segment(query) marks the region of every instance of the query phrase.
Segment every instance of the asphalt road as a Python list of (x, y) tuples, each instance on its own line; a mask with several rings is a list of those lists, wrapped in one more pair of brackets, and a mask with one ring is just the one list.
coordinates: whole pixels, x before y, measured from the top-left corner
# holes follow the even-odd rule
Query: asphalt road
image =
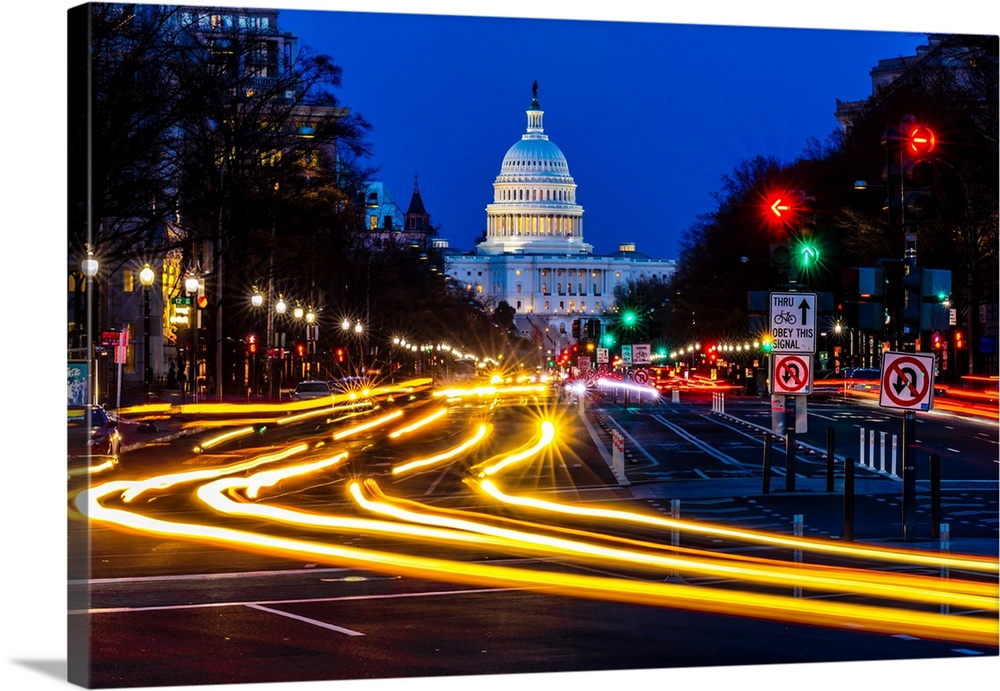
[[(191, 482), (149, 492), (128, 505), (111, 498), (108, 505), (172, 524), (225, 527), (290, 541), (320, 540), (330, 548), (432, 559), (454, 564), (456, 573), (434, 578), (410, 566), (359, 566), (302, 552), (278, 551), (122, 526), (70, 517), (70, 627), (77, 636), (89, 631), (90, 684), (103, 687), (337, 679), (356, 679), (769, 664), (775, 663), (996, 656), (996, 646), (823, 623), (750, 615), (746, 611), (623, 601), (622, 596), (570, 597), (551, 584), (513, 585), (457, 576), (465, 567), (616, 580), (621, 584), (648, 583), (797, 598), (802, 602), (875, 602), (868, 593), (803, 591), (788, 585), (746, 584), (740, 579), (573, 558), (551, 551), (403, 538), (377, 530), (274, 523), (262, 515), (241, 517), (212, 514), (194, 495)], [(768, 424), (760, 402), (745, 402), (744, 425), (735, 422), (737, 402), (729, 402), (724, 416), (706, 399), (628, 409), (619, 405), (589, 406), (582, 417), (576, 404), (546, 400), (524, 407), (519, 397), (498, 408), (461, 407), (447, 427), (434, 428), (403, 445), (374, 434), (346, 439), (350, 463), (312, 475), (307, 483), (279, 485), (279, 491), (250, 505), (291, 507), (311, 515), (365, 517), (349, 494), (350, 480), (368, 476), (403, 508), (430, 507), (441, 517), (491, 515), (495, 527), (529, 530), (526, 520), (550, 537), (577, 538), (580, 530), (606, 546), (653, 543), (754, 559), (793, 560), (793, 550), (771, 545), (749, 545), (718, 534), (684, 533), (671, 543), (672, 532), (643, 526), (621, 527), (599, 520), (552, 519), (497, 506), (468, 487), (481, 468), (537, 443), (542, 416), (559, 421), (559, 450), (535, 453), (534, 460), (504, 472), (504, 490), (515, 495), (789, 535), (802, 515), (801, 535), (842, 542), (844, 519), (842, 462), (836, 462), (838, 490), (825, 492), (827, 461), (803, 448), (796, 492), (785, 492), (780, 445), (775, 448), (773, 491), (762, 493), (761, 436), (753, 424)], [(952, 522), (953, 549), (996, 555), (996, 446), (970, 421), (954, 420), (950, 431), (921, 426), (921, 444), (950, 444), (959, 459), (947, 474), (945, 518)], [(211, 469), (303, 441), (326, 452), (335, 425), (313, 422), (207, 450), (195, 449), (218, 430), (164, 437), (126, 453), (119, 480)], [(857, 542), (867, 545), (900, 546), (899, 479), (877, 469), (858, 469)], [(446, 462), (396, 477), (392, 469), (406, 459), (432, 457), (458, 445), (481, 420), (493, 425), (490, 442)], [(859, 424), (872, 424), (879, 411), (840, 405), (814, 409), (818, 420), (830, 419), (847, 440)], [(876, 564), (866, 559), (810, 556), (806, 560), (911, 576), (940, 575), (940, 568)], [(920, 540), (903, 546), (939, 552), (940, 542), (931, 538), (927, 488), (920, 487)], [(627, 452), (624, 482), (609, 467), (612, 429), (623, 435)], [(984, 578), (952, 568), (950, 578)], [(914, 608), (938, 614), (940, 603)], [(977, 616), (954, 606), (950, 616)], [(71, 645), (71, 662), (85, 650)]]

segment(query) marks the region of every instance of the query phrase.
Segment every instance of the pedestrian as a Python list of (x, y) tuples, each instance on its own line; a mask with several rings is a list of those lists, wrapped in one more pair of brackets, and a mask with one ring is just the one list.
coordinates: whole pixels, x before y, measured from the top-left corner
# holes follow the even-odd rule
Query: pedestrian
[(168, 371), (167, 378), (166, 388), (171, 389), (176, 388), (177, 384), (177, 376), (173, 359), (171, 359)]

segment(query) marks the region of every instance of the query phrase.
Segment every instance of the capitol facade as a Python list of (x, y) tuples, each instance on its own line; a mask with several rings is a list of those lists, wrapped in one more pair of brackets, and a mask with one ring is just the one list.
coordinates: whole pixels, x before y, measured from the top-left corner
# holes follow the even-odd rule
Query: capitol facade
[(577, 188), (564, 153), (544, 134), (543, 112), (538, 102), (537, 81), (533, 86), (525, 134), (507, 150), (493, 184), (495, 200), (486, 207), (487, 219), (485, 237), (468, 253), (445, 249), (445, 272), (490, 308), (505, 302), (516, 310), (515, 322), (525, 336), (533, 339), (543, 351), (553, 355), (572, 343), (571, 326), (574, 319), (597, 319), (606, 324), (614, 314), (613, 289), (622, 282), (651, 278), (669, 279), (676, 267), (675, 260), (654, 259), (635, 251), (634, 243), (621, 243), (617, 253), (606, 255), (593, 254), (593, 246), (585, 242), (583, 231), (584, 209), (577, 201)]

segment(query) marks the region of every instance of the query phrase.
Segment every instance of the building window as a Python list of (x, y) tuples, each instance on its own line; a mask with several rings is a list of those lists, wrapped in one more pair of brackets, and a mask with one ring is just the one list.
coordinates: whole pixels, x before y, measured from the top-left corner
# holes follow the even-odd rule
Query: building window
[(516, 292), (517, 294), (521, 294), (522, 292), (522, 285), (521, 283), (517, 283), (516, 286)]
[(483, 288), (482, 284), (477, 284), (476, 291), (478, 294), (482, 294), (483, 292)]
[(516, 303), (516, 308), (518, 311), (522, 310), (522, 302), (521, 300), (517, 300)]
[(542, 293), (545, 295), (549, 295), (550, 293), (548, 286), (548, 284), (543, 282), (541, 288), (542, 286)]
[(136, 273), (133, 269), (125, 269), (123, 276), (123, 289), (125, 293), (131, 293), (135, 291)]
[(547, 299), (544, 303), (544, 309), (547, 313), (550, 309), (550, 303)]
[(369, 219), (369, 226), (370, 230), (375, 230), (378, 226), (378, 215), (371, 215)]

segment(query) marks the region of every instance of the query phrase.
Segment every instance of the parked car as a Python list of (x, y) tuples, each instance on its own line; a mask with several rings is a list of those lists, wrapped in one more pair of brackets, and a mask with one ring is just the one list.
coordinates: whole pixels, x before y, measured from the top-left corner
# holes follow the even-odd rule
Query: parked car
[(68, 407), (68, 456), (71, 465), (76, 464), (97, 465), (103, 462), (109, 462), (117, 468), (123, 442), (117, 421), (111, 420), (101, 405), (83, 405)]
[(328, 382), (320, 380), (307, 380), (299, 383), (292, 392), (291, 397), (294, 400), (307, 400), (328, 397), (333, 393)]

